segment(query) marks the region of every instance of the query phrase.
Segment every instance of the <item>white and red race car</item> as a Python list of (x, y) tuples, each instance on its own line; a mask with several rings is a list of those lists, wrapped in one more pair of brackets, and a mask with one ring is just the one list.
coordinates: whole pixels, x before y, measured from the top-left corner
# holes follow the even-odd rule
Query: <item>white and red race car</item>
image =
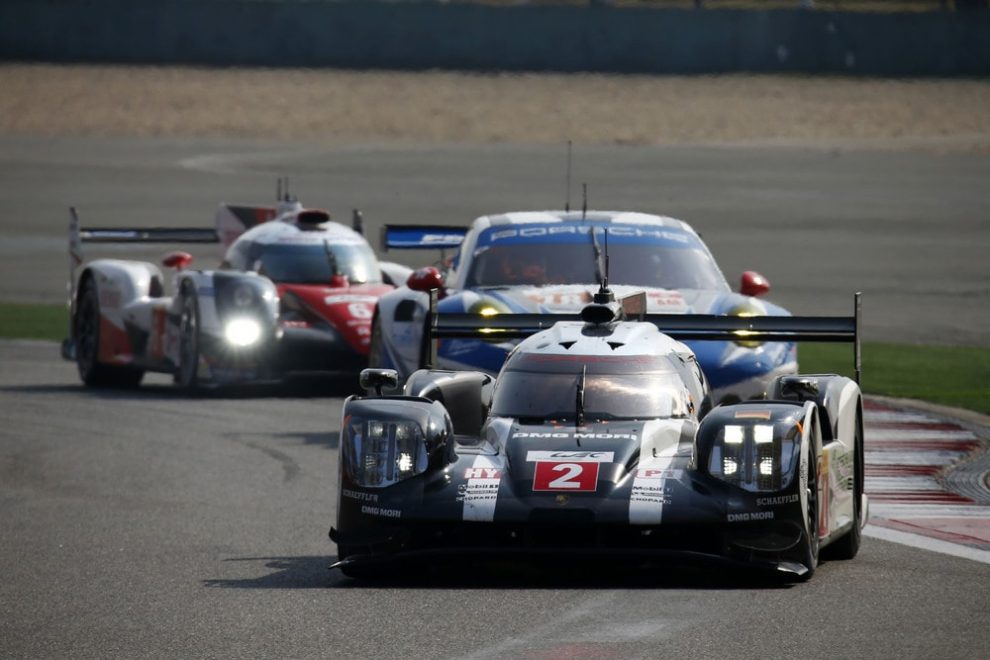
[[(379, 262), (361, 232), (361, 213), (354, 211), (354, 229), (330, 220), (328, 211), (306, 208), (286, 193), (280, 200), (276, 208), (221, 204), (216, 215), (216, 228), (81, 228), (74, 208), (70, 220), (70, 337), (63, 342), (62, 357), (76, 361), (82, 381), (88, 386), (135, 387), (146, 371), (172, 373), (177, 386), (190, 390), (203, 386), (275, 380), (300, 372), (356, 374), (367, 362), (374, 306), (379, 297), (407, 278), (410, 270), (396, 263)], [(185, 252), (170, 252), (161, 264), (173, 270), (169, 294), (161, 268), (150, 262), (100, 258), (83, 264), (82, 242), (143, 243), (221, 243), (225, 251), (219, 270), (191, 269), (192, 256)]]

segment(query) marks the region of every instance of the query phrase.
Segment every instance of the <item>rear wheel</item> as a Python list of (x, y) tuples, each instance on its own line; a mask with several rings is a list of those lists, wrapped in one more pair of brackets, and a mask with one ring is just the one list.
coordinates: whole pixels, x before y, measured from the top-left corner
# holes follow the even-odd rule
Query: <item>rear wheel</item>
[(179, 329), (179, 363), (175, 378), (176, 385), (191, 392), (199, 385), (198, 376), (200, 357), (200, 321), (198, 301), (195, 293), (187, 289), (182, 293)]
[(89, 387), (107, 387), (126, 388), (138, 386), (143, 376), (143, 370), (109, 365), (99, 362), (101, 316), (97, 288), (92, 279), (87, 278), (82, 285), (78, 301), (73, 331), (76, 347), (76, 359), (78, 371), (83, 382)]
[(864, 468), (864, 453), (862, 413), (860, 408), (857, 412), (854, 449), (854, 466), (853, 475), (854, 523), (852, 528), (844, 535), (822, 551), (823, 558), (839, 560), (848, 560), (853, 558), (857, 555), (861, 542), (861, 532), (863, 520), (863, 498), (865, 477)]

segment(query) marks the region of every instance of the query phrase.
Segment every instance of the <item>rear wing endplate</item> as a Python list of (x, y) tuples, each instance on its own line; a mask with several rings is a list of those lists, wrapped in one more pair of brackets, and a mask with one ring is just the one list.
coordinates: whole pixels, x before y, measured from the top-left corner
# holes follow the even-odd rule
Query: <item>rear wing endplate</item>
[(381, 237), (381, 249), (386, 252), (392, 249), (452, 249), (460, 246), (469, 228), (437, 225), (391, 225), (387, 224), (382, 228)]
[[(653, 323), (663, 333), (679, 341), (690, 340), (814, 342), (845, 342), (854, 344), (854, 366), (856, 381), (861, 382), (861, 292), (854, 295), (854, 311), (852, 316), (765, 316), (753, 317), (710, 315), (648, 314), (642, 313), (629, 315), (629, 319)], [(423, 366), (428, 368), (437, 364), (438, 341), (445, 338), (506, 339), (523, 338), (550, 327), (559, 321), (582, 321), (580, 314), (503, 314), (490, 316), (462, 313), (438, 314), (437, 309), (437, 290), (430, 291), (429, 307), (424, 334)]]

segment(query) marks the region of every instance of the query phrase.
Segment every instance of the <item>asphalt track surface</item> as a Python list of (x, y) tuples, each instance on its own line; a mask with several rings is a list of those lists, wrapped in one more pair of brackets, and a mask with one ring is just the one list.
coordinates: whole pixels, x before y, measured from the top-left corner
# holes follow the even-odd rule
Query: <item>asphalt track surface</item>
[[(6, 571), (0, 586), (0, 657), (675, 657), (990, 657), (990, 564), (867, 538), (855, 561), (823, 563), (810, 583), (791, 585), (709, 567), (618, 568), (596, 563), (540, 569), (525, 566), (443, 567), (402, 580), (367, 586), (326, 570), (336, 551), (325, 535), (334, 515), (341, 392), (308, 384), (292, 389), (264, 388), (192, 399), (175, 393), (163, 376), (132, 393), (86, 391), (50, 342), (0, 342), (0, 554)], [(868, 338), (987, 345), (989, 196), (985, 189), (990, 159), (976, 155), (779, 149), (644, 149), (599, 147), (576, 150), (572, 204), (579, 205), (580, 180), (590, 182), (592, 207), (651, 209), (688, 219), (701, 229), (730, 279), (746, 268), (760, 268), (775, 284), (774, 298), (800, 313), (849, 313), (852, 290), (866, 290)], [(44, 140), (0, 139), (0, 205), (3, 210), (0, 299), (59, 299), (64, 283), (66, 205), (77, 204), (87, 225), (208, 225), (217, 201), (267, 203), (277, 175), (289, 175), (303, 202), (326, 207), (346, 218), (351, 207), (363, 208), (372, 233), (381, 222), (460, 222), (486, 211), (560, 206), (564, 193), (562, 150), (533, 147), (324, 146), (166, 140)]]
[(521, 566), (440, 567), (396, 581), (364, 585), (327, 570), (336, 550), (325, 536), (334, 516), (340, 400), (326, 392), (263, 390), (193, 399), (177, 394), (161, 376), (132, 393), (87, 391), (78, 385), (73, 366), (58, 359), (52, 342), (0, 342), (0, 389), (5, 419), (0, 431), (0, 554), (5, 569), (0, 598), (0, 657), (23, 657), (656, 658), (660, 657), (737, 658), (829, 657), (976, 658), (990, 655), (990, 565), (868, 538), (855, 561), (823, 563), (809, 583), (787, 585), (759, 576), (709, 567), (659, 566), (648, 570), (595, 563), (538, 568)]

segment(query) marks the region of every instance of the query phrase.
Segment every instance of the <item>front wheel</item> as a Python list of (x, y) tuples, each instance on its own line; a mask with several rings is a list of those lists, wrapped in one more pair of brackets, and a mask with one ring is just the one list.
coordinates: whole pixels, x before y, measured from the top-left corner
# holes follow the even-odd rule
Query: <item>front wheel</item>
[(198, 301), (195, 293), (187, 290), (183, 292), (182, 298), (179, 327), (179, 366), (174, 378), (177, 386), (190, 392), (195, 390), (199, 384), (200, 344), (200, 321)]
[(809, 449), (809, 455), (807, 465), (807, 479), (806, 494), (807, 500), (806, 523), (804, 546), (804, 558), (803, 562), (808, 571), (799, 579), (806, 582), (813, 576), (819, 560), (819, 513), (820, 509), (819, 496), (819, 457), (813, 449)]
[(77, 368), (81, 379), (85, 385), (92, 387), (129, 388), (138, 386), (142, 379), (144, 371), (137, 369), (109, 365), (99, 362), (101, 323), (101, 315), (97, 287), (92, 279), (88, 277), (82, 285), (75, 316), (73, 333), (76, 345), (76, 356)]

